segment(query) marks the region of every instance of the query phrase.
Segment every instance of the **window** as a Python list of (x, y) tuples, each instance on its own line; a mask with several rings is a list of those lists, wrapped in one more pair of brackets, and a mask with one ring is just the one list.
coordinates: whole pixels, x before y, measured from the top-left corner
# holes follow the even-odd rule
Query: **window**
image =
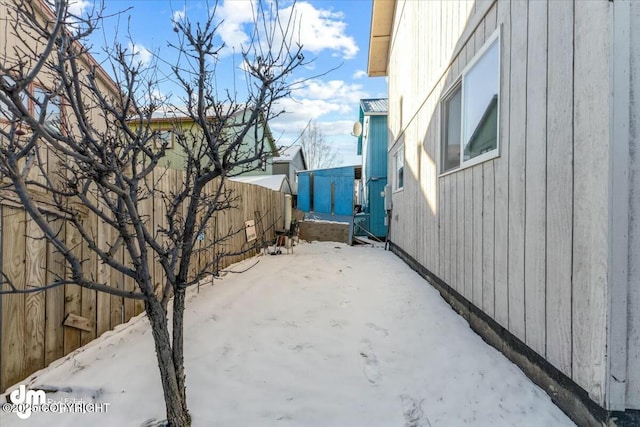
[[(0, 101), (0, 120), (9, 121), (13, 120), (13, 114), (10, 109), (8, 105)], [(9, 76), (5, 75), (6, 76), (2, 76), (3, 81), (2, 83), (8, 87), (15, 85), (14, 79)], [(29, 109), (28, 98), (27, 94), (24, 90), (21, 94), (21, 99), (24, 105), (26, 105)]]
[(404, 181), (404, 146), (402, 145), (398, 148), (393, 156), (394, 168), (394, 190), (398, 190), (403, 189)]
[(173, 134), (171, 130), (161, 130), (156, 133), (154, 140), (154, 144), (156, 149), (160, 149), (164, 146), (168, 149), (173, 148)]
[(460, 83), (458, 84), (443, 102), (443, 137), (442, 160), (442, 171), (444, 172), (459, 167), (460, 163), (461, 118), (461, 102), (462, 96)]
[(41, 113), (41, 108), (45, 106), (45, 112), (43, 120), (44, 124), (59, 132), (61, 130), (60, 109), (60, 101), (59, 96), (53, 94), (39, 87), (35, 87), (33, 93), (34, 100), (33, 101), (33, 113), (35, 118), (39, 120)]
[(474, 59), (463, 72), (460, 81), (446, 94), (441, 103), (442, 115), (441, 173), (478, 163), (498, 155), (498, 115), (500, 75), (499, 29), (478, 53)]
[[(21, 93), (21, 101), (28, 111), (37, 120), (41, 120), (41, 111), (44, 106), (45, 112), (42, 118), (42, 123), (50, 130), (61, 132), (61, 104), (59, 96), (39, 86), (31, 85)], [(8, 106), (0, 101), (0, 120), (13, 120), (13, 114)], [(4, 83), (9, 86), (14, 85), (15, 81), (10, 76), (3, 76)]]

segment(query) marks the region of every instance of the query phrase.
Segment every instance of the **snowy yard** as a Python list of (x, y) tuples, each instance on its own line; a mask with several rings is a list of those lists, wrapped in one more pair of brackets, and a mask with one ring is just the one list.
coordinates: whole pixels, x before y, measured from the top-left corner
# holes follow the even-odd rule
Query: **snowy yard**
[[(574, 424), (521, 371), (469, 329), (468, 324), (450, 309), (433, 288), (394, 255), (379, 248), (350, 246), (332, 243), (314, 243), (297, 246), (294, 254), (258, 257), (233, 266), (231, 270), (244, 270), (259, 261), (254, 267), (240, 274), (230, 274), (190, 296), (186, 309), (186, 340), (185, 345), (188, 400), (194, 426), (328, 426), (361, 427), (490, 426), (566, 426)], [(110, 403), (107, 414), (35, 414), (23, 421), (14, 414), (0, 414), (1, 426), (141, 426), (146, 420), (164, 418), (164, 404), (148, 322), (139, 316), (26, 380), (25, 384), (65, 390), (48, 394), (52, 400), (77, 399)]]

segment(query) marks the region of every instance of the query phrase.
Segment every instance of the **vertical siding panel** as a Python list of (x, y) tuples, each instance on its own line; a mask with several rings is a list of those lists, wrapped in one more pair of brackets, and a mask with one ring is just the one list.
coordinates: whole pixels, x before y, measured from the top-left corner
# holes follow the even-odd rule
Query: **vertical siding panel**
[(447, 201), (448, 196), (446, 176), (439, 179), (440, 190), (441, 194), (441, 199), (439, 212), (440, 220), (440, 226), (441, 244), (439, 252), (440, 253), (441, 277), (444, 281), (448, 283), (449, 265), (448, 267), (449, 259), (447, 241), (447, 235), (449, 231), (447, 220), (447, 210), (448, 206)]
[(547, 56), (547, 2), (543, 1), (529, 2), (528, 37), (530, 41), (527, 53), (527, 113), (526, 160), (525, 265), (526, 343), (540, 355), (545, 356), (546, 311), (545, 300), (546, 272), (545, 274), (546, 202), (546, 98), (547, 85), (546, 78)]
[(437, 168), (437, 157), (440, 132), (439, 123), (440, 125), (440, 120), (436, 120), (432, 122), (432, 129), (430, 135), (432, 153), (434, 153), (433, 160), (434, 158), (434, 171), (432, 176), (432, 180), (430, 184), (432, 187), (431, 189), (435, 206), (432, 206), (430, 216), (432, 220), (431, 224), (433, 236), (431, 249), (432, 257), (432, 266), (435, 268), (439, 263), (439, 252), (438, 245), (439, 241), (438, 216), (439, 202), (437, 197), (439, 186), (439, 182)]
[(509, 173), (508, 169), (509, 157), (509, 145), (510, 69), (510, 60), (511, 56), (510, 47), (510, 2), (498, 2), (498, 26), (502, 22), (501, 41), (501, 75), (499, 109), (499, 119), (500, 157), (495, 160), (495, 241), (495, 264), (494, 271), (495, 293), (495, 320), (503, 326), (509, 328), (509, 309), (508, 262), (509, 253), (508, 248), (508, 211)]
[(465, 290), (464, 295), (468, 301), (472, 301), (474, 294), (474, 272), (473, 268), (474, 246), (474, 240), (473, 225), (474, 221), (473, 210), (473, 175), (472, 170), (468, 168), (463, 171), (464, 177), (464, 197), (465, 201), (464, 214), (465, 246), (465, 251), (464, 255), (465, 263), (465, 270), (464, 274), (465, 280)]
[(419, 251), (417, 260), (423, 265), (425, 261), (425, 250), (427, 223), (426, 211), (427, 205), (423, 190), (423, 183), (425, 179), (424, 174), (424, 157), (423, 142), (424, 134), (422, 131), (423, 126), (422, 117), (422, 112), (418, 111), (418, 138), (416, 150), (418, 158), (418, 170), (417, 195), (416, 195), (418, 202), (418, 228), (417, 230)]
[(454, 289), (457, 289), (458, 282), (457, 275), (458, 268), (457, 261), (457, 232), (458, 226), (456, 221), (457, 217), (456, 211), (457, 207), (456, 174), (449, 175), (449, 194), (450, 212), (449, 210), (451, 232), (450, 237), (450, 254), (449, 252), (450, 259), (451, 271), (450, 275), (451, 285)]
[(473, 298), (472, 302), (479, 308), (483, 308), (483, 274), (482, 270), (483, 252), (483, 172), (482, 165), (477, 165), (472, 168), (473, 184), (472, 192), (473, 208), (473, 217), (472, 221), (473, 233), (473, 256), (472, 260), (473, 282)]
[[(418, 204), (422, 202), (418, 197), (418, 185), (417, 168), (416, 147), (415, 148), (416, 141), (415, 137), (416, 133), (415, 125), (412, 124), (409, 129), (409, 137), (405, 147), (405, 180), (406, 192), (408, 191), (407, 197), (409, 198), (410, 208), (408, 211), (411, 215), (411, 219), (407, 226), (409, 226), (408, 233), (415, 233), (419, 222), (417, 217), (418, 215)], [(412, 256), (417, 260), (418, 248), (418, 244), (417, 239), (412, 239)]]
[(444, 32), (442, 27), (443, 25), (443, 1), (426, 2), (430, 6), (431, 20), (431, 31), (427, 31), (425, 35), (425, 49), (433, 49), (435, 42), (435, 47), (434, 51), (439, 65), (429, 80), (430, 84), (434, 83), (437, 77), (437, 74), (446, 67), (449, 61), (447, 54), (442, 47), (443, 36)]
[[(440, 21), (437, 25), (436, 29), (440, 34), (435, 34), (430, 32), (429, 36), (432, 37), (430, 45), (432, 49), (436, 49), (439, 53), (440, 60), (443, 65), (442, 68), (443, 69), (449, 66), (452, 60), (452, 52), (447, 50), (447, 46), (449, 35), (447, 34), (451, 32), (452, 12), (452, 2), (442, 1), (438, 2), (440, 10)], [(449, 85), (450, 81), (447, 77), (443, 83), (446, 87)], [(439, 40), (438, 46), (433, 46), (433, 40)], [(434, 83), (438, 76), (434, 76)]]
[(428, 118), (425, 121), (424, 150), (423, 154), (424, 158), (423, 167), (424, 173), (421, 185), (423, 189), (423, 193), (425, 208), (425, 260), (424, 264), (429, 270), (433, 271), (431, 267), (433, 259), (432, 248), (432, 244), (434, 233), (433, 221), (434, 215), (431, 206), (432, 201), (429, 196), (431, 186), (433, 186), (435, 177), (431, 168), (433, 163), (431, 143), (431, 124)]
[(456, 212), (456, 223), (458, 228), (456, 249), (457, 271), (457, 290), (461, 295), (465, 295), (465, 283), (466, 279), (465, 274), (465, 268), (464, 249), (466, 244), (465, 225), (465, 199), (464, 174), (460, 172), (455, 174), (456, 186), (457, 207)]
[(455, 271), (455, 220), (453, 209), (455, 205), (453, 201), (455, 200), (455, 195), (453, 192), (453, 175), (448, 175), (445, 180), (447, 188), (447, 256), (449, 259), (447, 263), (449, 267), (449, 272), (448, 283), (453, 287), (455, 287), (456, 280)]
[(475, 41), (476, 43), (476, 38), (475, 36), (471, 36), (468, 41), (467, 43), (464, 51), (466, 55), (466, 57), (463, 68), (462, 66), (460, 70), (461, 71), (463, 71), (466, 66), (470, 63), (475, 55), (476, 50)]
[[(640, 344), (640, 291), (640, 266), (639, 262), (629, 262), (629, 273), (628, 346), (627, 371), (627, 408), (640, 409)], [(630, 181), (631, 185), (630, 204), (633, 213), (630, 217), (629, 234), (629, 260), (640, 260), (640, 81), (633, 79), (630, 96), (632, 100), (631, 109), (630, 132), (631, 136), (630, 149)], [(630, 76), (640, 76), (640, 26), (632, 24), (630, 45), (632, 49)], [(631, 10), (630, 18), (632, 23), (640, 23), (640, 2), (630, 2)]]
[(460, 36), (464, 30), (472, 14), (473, 8), (473, 2), (465, 0), (459, 0), (459, 6), (458, 25), (456, 35)]
[(498, 6), (499, 2), (495, 2), (492, 6), (485, 18), (485, 40), (489, 38), (497, 28), (497, 20)]
[(527, 44), (527, 2), (512, 2), (511, 7), (511, 33), (510, 96), (509, 105), (510, 109), (509, 128), (509, 217), (508, 221), (509, 227), (508, 245), (509, 249), (508, 266), (509, 300), (509, 329), (515, 336), (524, 341), (525, 337), (524, 249), (525, 191), (525, 160), (526, 114)]
[[(45, 295), (44, 291), (33, 293), (25, 294), (25, 367), (27, 372), (33, 372), (44, 367), (44, 357), (45, 349), (44, 345), (45, 327)], [(36, 288), (44, 286), (46, 282), (46, 242), (40, 228), (31, 218), (27, 218), (26, 229), (27, 241), (26, 248), (26, 285), (30, 288)]]
[(485, 22), (483, 19), (478, 25), (476, 29), (474, 34), (475, 42), (475, 52), (478, 52), (482, 46), (483, 46), (486, 39), (485, 34)]
[(546, 295), (547, 317), (546, 354), (548, 361), (567, 375), (571, 377), (571, 338), (572, 238), (573, 144), (573, 96), (573, 2), (558, 2), (553, 5), (553, 13), (548, 14), (548, 81), (547, 94), (548, 98), (547, 125), (547, 236), (546, 247), (547, 259), (546, 280), (547, 288)]
[(630, 125), (634, 118), (633, 86), (638, 78), (630, 74), (631, 64), (640, 58), (640, 46), (632, 47), (631, 40), (632, 27), (638, 27), (640, 21), (631, 22), (632, 12), (630, 0), (610, 2), (610, 33), (611, 38), (610, 59), (610, 111), (609, 132), (610, 140), (608, 216), (608, 272), (607, 325), (607, 355), (606, 402), (607, 408), (611, 410), (623, 410), (628, 407), (627, 394), (630, 384), (627, 368), (630, 355), (629, 348), (638, 347), (640, 343), (628, 341), (632, 326), (629, 322), (631, 306), (629, 299), (630, 287), (636, 287), (639, 282), (630, 282), (631, 276), (630, 266), (633, 262), (630, 249), (632, 242), (629, 235), (631, 231), (631, 218), (637, 214), (631, 194), (633, 184), (629, 177), (632, 171), (631, 155), (635, 154), (635, 148), (631, 141), (634, 130)]
[(443, 232), (441, 223), (442, 219), (442, 212), (441, 214), (442, 206), (442, 178), (437, 178), (436, 182), (437, 186), (436, 219), (437, 243), (434, 253), (437, 254), (437, 259), (435, 260), (436, 270), (436, 275), (440, 278), (444, 279), (443, 268), (443, 264), (442, 266), (443, 258), (440, 252), (443, 245)]
[(494, 208), (495, 204), (494, 187), (495, 183), (494, 178), (494, 162), (490, 161), (483, 164), (483, 176), (484, 174), (483, 187), (484, 196), (483, 205), (483, 225), (482, 229), (483, 243), (482, 253), (483, 291), (483, 309), (491, 318), (495, 317), (494, 258), (494, 229), (495, 213)]
[(574, 114), (575, 138), (574, 153), (573, 292), (573, 379), (588, 391), (590, 397), (600, 404), (604, 405), (606, 367), (607, 273), (608, 243), (607, 232), (609, 128), (609, 78), (609, 39), (609, 2), (581, 2), (575, 10)]

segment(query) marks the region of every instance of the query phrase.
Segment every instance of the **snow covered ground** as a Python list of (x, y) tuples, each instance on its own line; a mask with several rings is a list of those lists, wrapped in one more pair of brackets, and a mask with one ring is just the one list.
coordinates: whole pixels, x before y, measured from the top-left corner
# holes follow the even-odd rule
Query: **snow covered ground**
[[(228, 275), (189, 297), (186, 313), (186, 363), (188, 400), (194, 426), (342, 426), (346, 427), (505, 426), (568, 426), (574, 424), (518, 368), (481, 340), (426, 282), (391, 253), (374, 247), (353, 247), (332, 243), (314, 243), (297, 245), (294, 254), (253, 258), (231, 268), (239, 271), (258, 263), (246, 272)], [(31, 387), (42, 386), (64, 390), (47, 395), (53, 400), (76, 399), (110, 403), (106, 414), (35, 414), (23, 421), (14, 414), (0, 413), (0, 426), (141, 426), (146, 420), (163, 418), (164, 406), (149, 326), (144, 317), (138, 317), (23, 382)]]

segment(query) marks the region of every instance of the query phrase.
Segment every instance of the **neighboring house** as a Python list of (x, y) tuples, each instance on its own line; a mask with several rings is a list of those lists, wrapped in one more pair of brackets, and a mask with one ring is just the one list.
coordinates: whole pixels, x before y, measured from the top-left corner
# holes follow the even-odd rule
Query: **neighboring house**
[(640, 2), (627, 0), (559, 1), (436, 1), (374, 0), (368, 71), (370, 76), (389, 76), (389, 140), (390, 176), (394, 190), (390, 237), (392, 249), (439, 288), (443, 297), (465, 316), (475, 330), (514, 361), (581, 425), (590, 425), (609, 417), (612, 411), (640, 411), (640, 112)]
[(287, 176), (290, 184), (291, 184), (292, 194), (297, 196), (298, 192), (297, 172), (302, 171), (307, 169), (307, 166), (302, 147), (297, 145), (279, 149), (280, 155), (272, 159), (273, 165), (273, 174), (283, 174)]
[(387, 99), (363, 99), (360, 101), (359, 118), (362, 128), (362, 132), (358, 139), (358, 155), (362, 155), (362, 172), (360, 202), (362, 206), (362, 211), (366, 219), (364, 227), (367, 233), (383, 239), (387, 234), (386, 219), (386, 212), (384, 204), (384, 189), (387, 184), (387, 124), (388, 104)]
[[(183, 115), (169, 113), (162, 117), (154, 117), (151, 121), (151, 128), (159, 131), (156, 142), (157, 148), (166, 141), (168, 149), (165, 156), (160, 160), (159, 165), (176, 169), (183, 169), (185, 162), (185, 155), (184, 150), (176, 141), (176, 132), (189, 132), (196, 128), (192, 119)], [(264, 154), (261, 160), (241, 167), (236, 167), (229, 172), (228, 176), (247, 175), (273, 175), (273, 157), (279, 154), (267, 122), (261, 121), (257, 137), (253, 132), (249, 132), (245, 137), (242, 145), (239, 150), (239, 158), (254, 156), (256, 140), (264, 139)], [(234, 137), (234, 132), (240, 132), (240, 124), (237, 130), (233, 124), (236, 117), (240, 118), (243, 112), (239, 111), (230, 122), (226, 131), (230, 137)], [(200, 140), (196, 133), (195, 140)]]
[(233, 181), (247, 183), (267, 188), (275, 191), (279, 191), (288, 194), (292, 194), (292, 189), (288, 177), (282, 174), (276, 174), (272, 175), (257, 175), (249, 176), (245, 175), (229, 178), (229, 179)]

